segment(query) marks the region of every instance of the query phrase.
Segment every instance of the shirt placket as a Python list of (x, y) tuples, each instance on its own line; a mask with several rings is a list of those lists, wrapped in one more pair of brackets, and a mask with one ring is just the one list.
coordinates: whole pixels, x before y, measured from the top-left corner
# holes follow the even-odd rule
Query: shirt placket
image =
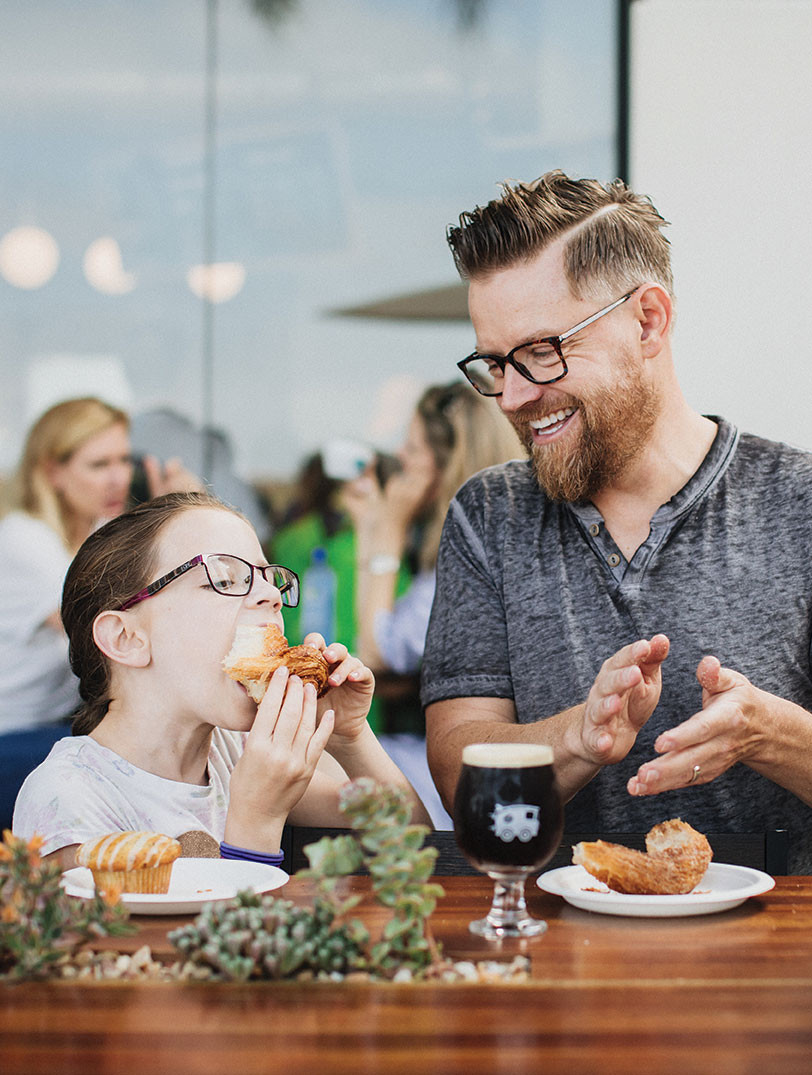
[(642, 577), (655, 554), (665, 541), (671, 528), (669, 520), (653, 518), (647, 539), (635, 552), (631, 560), (626, 559), (612, 538), (602, 518), (593, 506), (580, 506), (574, 513), (591, 549), (604, 566), (618, 587), (638, 581)]

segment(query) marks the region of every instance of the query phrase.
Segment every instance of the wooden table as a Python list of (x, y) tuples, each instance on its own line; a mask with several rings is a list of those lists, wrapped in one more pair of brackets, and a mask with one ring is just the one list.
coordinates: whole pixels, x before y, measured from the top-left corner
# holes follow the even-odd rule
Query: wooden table
[[(532, 980), (514, 984), (393, 984), (56, 983), (0, 985), (0, 1071), (5, 1075), (124, 1073), (184, 1073), (250, 1075), (260, 1072), (373, 1075), (483, 1073), (680, 1073), (808, 1075), (812, 1068), (812, 877), (779, 878), (774, 891), (722, 914), (678, 919), (617, 918), (580, 911), (528, 884), (530, 910), (548, 920), (549, 930), (537, 940), (493, 945), (471, 936), (466, 925), (487, 907), (490, 883), (479, 877), (442, 878), (447, 894), (432, 919), (436, 935), (451, 958), (510, 957), (521, 950), (532, 958)], [(183, 919), (141, 917), (138, 936), (114, 942), (123, 951), (149, 943), (155, 953), (171, 953), (164, 934)], [(283, 891), (290, 899), (307, 900), (310, 891), (296, 878)], [(367, 897), (359, 911), (373, 927), (381, 917)], [(368, 893), (367, 878), (350, 879), (351, 887)]]

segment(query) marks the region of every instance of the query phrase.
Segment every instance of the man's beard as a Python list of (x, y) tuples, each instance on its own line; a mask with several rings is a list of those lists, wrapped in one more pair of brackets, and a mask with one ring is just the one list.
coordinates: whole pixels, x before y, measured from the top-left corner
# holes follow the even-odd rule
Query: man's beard
[[(618, 366), (621, 372), (608, 389), (578, 398), (562, 395), (543, 412), (534, 413), (530, 407), (509, 417), (530, 457), (538, 483), (550, 498), (557, 501), (578, 502), (588, 501), (614, 481), (640, 453), (647, 442), (660, 410), (660, 395), (656, 388), (645, 382), (639, 369), (627, 362)], [(581, 430), (577, 440), (568, 435), (547, 445), (535, 445), (529, 422), (567, 407), (578, 408)]]

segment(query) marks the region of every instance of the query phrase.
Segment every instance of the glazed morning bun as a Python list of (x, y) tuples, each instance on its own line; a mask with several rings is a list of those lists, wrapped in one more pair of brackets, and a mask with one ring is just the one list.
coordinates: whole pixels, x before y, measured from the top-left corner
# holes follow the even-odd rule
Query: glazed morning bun
[(97, 890), (110, 894), (123, 892), (163, 894), (168, 891), (174, 862), (181, 854), (181, 845), (177, 840), (162, 834), (143, 831), (124, 831), (105, 835), (81, 844), (76, 853), (76, 864), (91, 869)]

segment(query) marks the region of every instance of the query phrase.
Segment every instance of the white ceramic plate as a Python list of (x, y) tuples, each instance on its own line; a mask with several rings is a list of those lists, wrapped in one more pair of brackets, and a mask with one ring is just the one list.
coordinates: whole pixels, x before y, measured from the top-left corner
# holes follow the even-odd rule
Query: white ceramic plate
[[(250, 889), (256, 892), (266, 892), (283, 886), (290, 876), (278, 867), (245, 861), (208, 858), (178, 858), (174, 864), (169, 890), (166, 894), (146, 894), (122, 893), (121, 901), (133, 914), (167, 915), (197, 913), (205, 903), (220, 902), (233, 898), (239, 891)], [(81, 867), (77, 867), (64, 872), (61, 883), (69, 895), (90, 899), (95, 892), (91, 870)]]
[(691, 893), (680, 895), (629, 895), (613, 892), (586, 872), (583, 867), (574, 865), (553, 870), (543, 874), (536, 881), (543, 891), (562, 896), (573, 907), (609, 915), (652, 917), (668, 917), (709, 914), (724, 911), (738, 906), (748, 898), (762, 894), (773, 888), (775, 883), (772, 877), (756, 869), (728, 864), (711, 863), (701, 881)]

